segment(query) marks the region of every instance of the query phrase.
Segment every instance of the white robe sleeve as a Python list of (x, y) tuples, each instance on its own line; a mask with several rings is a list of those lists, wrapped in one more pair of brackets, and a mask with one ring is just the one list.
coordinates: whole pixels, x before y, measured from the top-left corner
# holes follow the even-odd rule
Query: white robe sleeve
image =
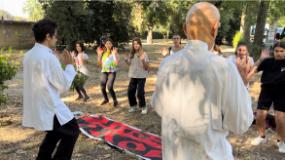
[(159, 68), (158, 74), (157, 75), (157, 79), (156, 83), (155, 90), (152, 96), (151, 105), (158, 114), (158, 115), (162, 116), (163, 114), (163, 96), (163, 86), (165, 82), (166, 76), (166, 68), (163, 67), (164, 62), (162, 62)]
[(47, 78), (50, 84), (55, 88), (61, 93), (63, 93), (69, 90), (73, 80), (76, 75), (76, 72), (73, 66), (74, 65), (68, 64), (70, 65), (66, 65), (65, 70), (63, 70), (59, 61), (56, 57), (52, 57), (49, 61), (48, 63), (47, 70)]
[(226, 74), (226, 79), (223, 92), (223, 98), (222, 96), (223, 101), (222, 105), (223, 123), (223, 128), (237, 134), (241, 134), (247, 131), (248, 129), (251, 125), (253, 121), (253, 114), (251, 102), (251, 98), (246, 87), (243, 82), (237, 69), (232, 63), (228, 63), (228, 71)]

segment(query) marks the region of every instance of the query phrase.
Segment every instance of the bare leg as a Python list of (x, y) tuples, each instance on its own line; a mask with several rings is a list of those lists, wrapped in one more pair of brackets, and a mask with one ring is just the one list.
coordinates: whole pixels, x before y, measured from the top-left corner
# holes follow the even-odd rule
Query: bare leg
[(258, 109), (257, 111), (256, 122), (257, 127), (259, 135), (259, 136), (264, 137), (265, 135), (266, 123), (265, 119), (266, 121), (267, 112), (269, 111), (265, 110), (262, 110)]
[(275, 111), (275, 117), (276, 125), (277, 139), (280, 140), (284, 141), (285, 139), (285, 113), (280, 111)]

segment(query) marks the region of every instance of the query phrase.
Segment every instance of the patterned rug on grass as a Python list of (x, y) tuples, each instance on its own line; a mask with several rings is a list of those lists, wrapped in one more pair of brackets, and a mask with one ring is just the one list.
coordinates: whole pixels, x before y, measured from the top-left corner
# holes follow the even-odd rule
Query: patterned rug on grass
[(104, 116), (100, 115), (87, 115), (82, 117), (78, 118), (78, 122), (80, 129), (82, 133), (90, 138), (106, 142), (109, 145), (120, 150), (125, 152), (136, 156), (146, 160), (162, 160), (161, 149), (161, 141), (160, 137), (151, 133), (145, 132), (141, 130), (123, 123), (115, 121)]

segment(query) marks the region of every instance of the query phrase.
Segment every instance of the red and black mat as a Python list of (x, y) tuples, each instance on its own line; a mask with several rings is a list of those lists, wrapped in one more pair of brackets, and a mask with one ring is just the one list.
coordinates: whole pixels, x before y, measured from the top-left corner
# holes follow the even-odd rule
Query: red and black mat
[(120, 150), (125, 152), (147, 160), (162, 160), (161, 147), (161, 140), (159, 136), (153, 134), (148, 132), (144, 132), (141, 130), (123, 123), (112, 120), (104, 116), (100, 115), (89, 115), (78, 118), (78, 123), (80, 127), (81, 132), (88, 137), (96, 140), (100, 140), (105, 142), (109, 145)]

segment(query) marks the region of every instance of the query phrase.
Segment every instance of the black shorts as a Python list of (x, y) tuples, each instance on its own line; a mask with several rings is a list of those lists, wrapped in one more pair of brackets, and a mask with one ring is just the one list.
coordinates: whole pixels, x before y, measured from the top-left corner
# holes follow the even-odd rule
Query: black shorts
[(261, 87), (261, 91), (259, 96), (258, 105), (257, 109), (265, 110), (269, 110), (272, 104), (273, 104), (274, 110), (277, 111), (285, 112), (285, 92), (284, 87)]

